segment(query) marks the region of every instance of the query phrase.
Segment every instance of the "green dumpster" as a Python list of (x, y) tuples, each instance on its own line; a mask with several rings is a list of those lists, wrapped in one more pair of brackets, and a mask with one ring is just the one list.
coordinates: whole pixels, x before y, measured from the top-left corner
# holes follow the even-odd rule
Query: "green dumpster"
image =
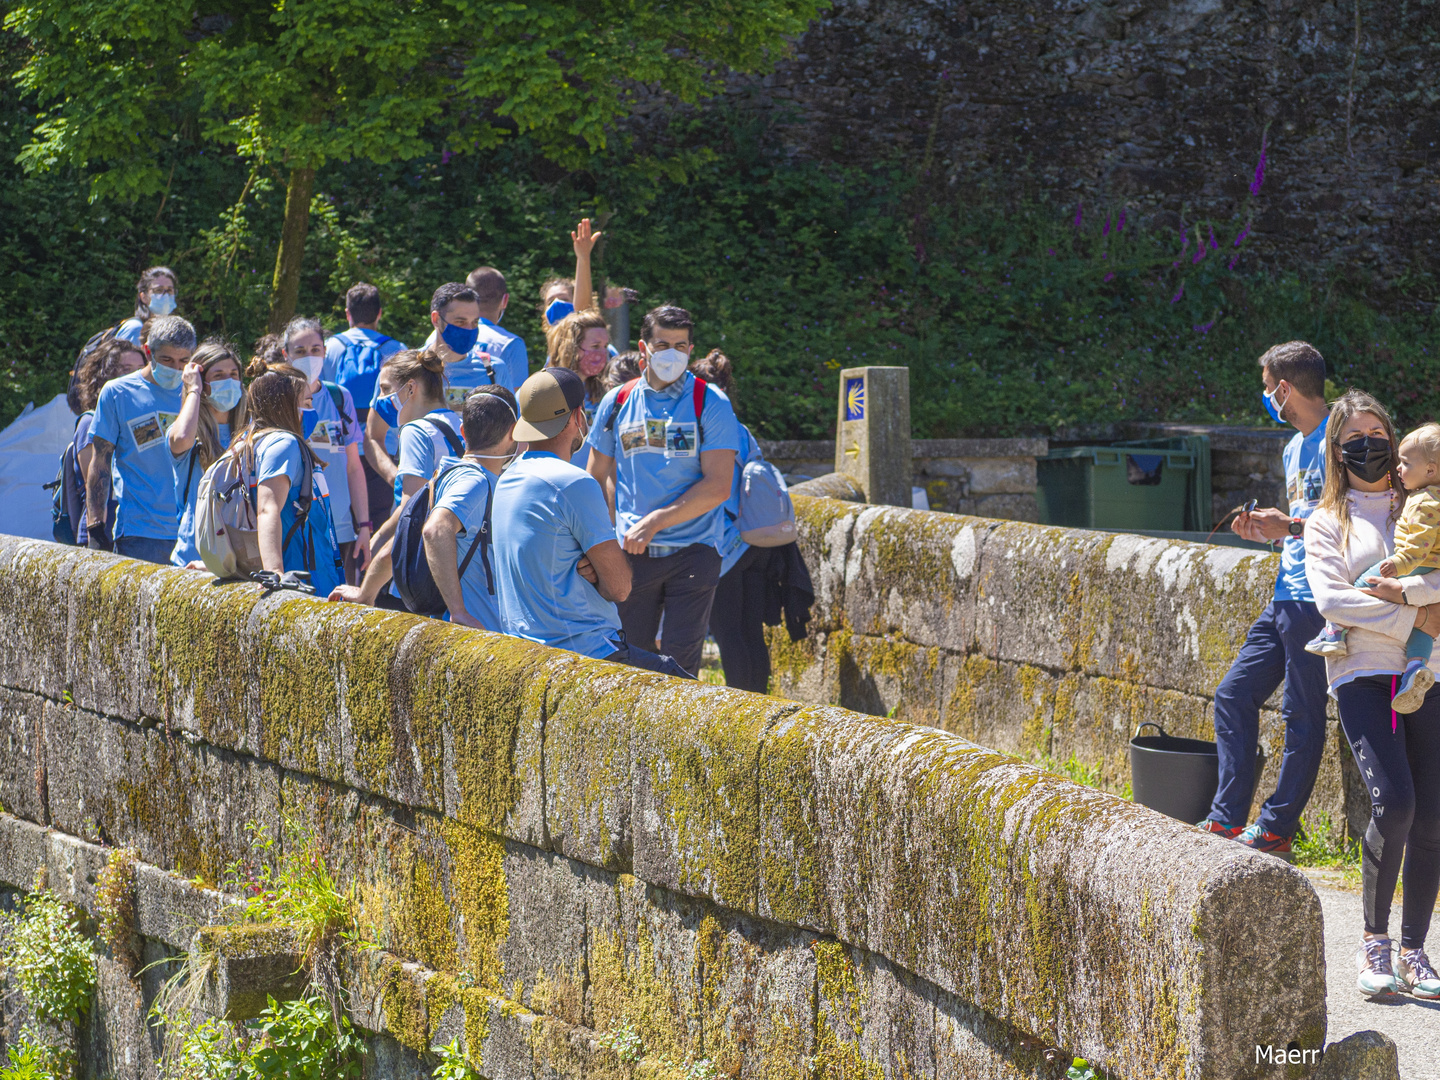
[(1037, 499), (1042, 523), (1079, 528), (1180, 531), (1185, 530), (1191, 478), (1197, 467), (1197, 454), (1187, 451), (1130, 447), (1082, 446), (1052, 450), (1046, 457), (1037, 460)]

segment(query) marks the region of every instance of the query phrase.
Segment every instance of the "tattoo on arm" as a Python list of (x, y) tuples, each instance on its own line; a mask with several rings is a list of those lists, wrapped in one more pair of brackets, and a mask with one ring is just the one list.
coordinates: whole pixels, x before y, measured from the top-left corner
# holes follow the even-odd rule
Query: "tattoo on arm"
[(111, 489), (111, 465), (114, 446), (102, 438), (97, 437), (92, 440), (92, 455), (86, 478), (86, 517), (88, 525), (100, 525), (105, 519)]

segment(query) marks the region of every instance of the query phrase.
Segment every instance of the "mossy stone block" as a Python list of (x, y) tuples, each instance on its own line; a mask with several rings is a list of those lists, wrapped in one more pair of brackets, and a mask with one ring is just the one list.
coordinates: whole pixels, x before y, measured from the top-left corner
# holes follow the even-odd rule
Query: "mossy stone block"
[(761, 920), (713, 915), (703, 920), (696, 935), (701, 967), (701, 1020), (705, 1052), (721, 1075), (748, 1080), (805, 1075), (815, 1052), (813, 1013), (816, 989), (815, 935)]
[(816, 614), (822, 615), (822, 625), (828, 625), (844, 610), (847, 561), (856, 521), (864, 510), (864, 506), (832, 499), (797, 494), (793, 498), (796, 511), (798, 541), (815, 589)]
[(811, 946), (817, 960), (818, 984), (814, 1058), (819, 1072), (875, 1080), (904, 1080), (935, 1074), (935, 988), (879, 956), (822, 938)]
[(993, 522), (896, 508), (868, 507), (857, 518), (846, 562), (844, 612), (848, 625), (858, 634), (882, 637), (893, 633), (915, 644), (965, 652), (974, 643), (977, 595), (976, 566), (978, 553)]
[(507, 892), (508, 933), (499, 946), (500, 974), (498, 983), (510, 1001), (539, 1008), (534, 1001), (537, 985), (569, 977), (577, 988), (568, 1020), (579, 1023), (586, 929), (587, 876), (582, 865), (562, 856), (515, 844), (507, 844), (504, 856), (504, 875)]
[(47, 820), (43, 747), (43, 724), (46, 700), (40, 696), (0, 687), (0, 746), (4, 747), (0, 759), (0, 809), (30, 821), (44, 824)]
[(201, 988), (201, 1009), (212, 1016), (228, 1021), (243, 1021), (259, 1016), (267, 1007), (270, 998), (280, 1001), (295, 1000), (304, 994), (309, 984), (309, 975), (303, 963), (299, 942), (292, 927), (280, 925), (233, 925), (202, 928), (196, 932), (190, 948), (192, 969), (205, 972)]
[(632, 821), (632, 730), (639, 701), (653, 679), (625, 666), (576, 658), (569, 671), (550, 679), (545, 706), (544, 750), (545, 766), (545, 819), (549, 843), (567, 857), (618, 872), (632, 870), (634, 840)]
[(761, 695), (707, 686), (698, 682), (657, 676), (646, 678), (647, 688), (638, 701), (633, 724), (633, 821), (635, 874), (644, 880), (692, 896), (704, 896), (735, 911), (754, 912), (756, 903), (759, 799), (756, 777), (762, 731), (795, 707)]

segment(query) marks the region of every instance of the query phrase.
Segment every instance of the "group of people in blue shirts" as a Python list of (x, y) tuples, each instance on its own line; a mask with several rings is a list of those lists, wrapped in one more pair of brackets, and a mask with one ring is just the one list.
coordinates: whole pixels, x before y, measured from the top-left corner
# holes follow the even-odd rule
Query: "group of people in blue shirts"
[(431, 303), (432, 335), (416, 350), (382, 333), (380, 291), (361, 282), (345, 296), (348, 328), (327, 338), (319, 322), (301, 317), (259, 342), (247, 366), (222, 339), (198, 342), (192, 325), (174, 312), (177, 282), (172, 270), (156, 266), (141, 276), (136, 313), (82, 358), (72, 388), (82, 408), (75, 443), (84, 506), (82, 543), (152, 562), (202, 568), (195, 534), (200, 480), (223, 453), (247, 454), (261, 563), (276, 580), (336, 601), (405, 609), (395, 576), (395, 539), (407, 503), (425, 490), (424, 552), (451, 621), (677, 675), (696, 676), (708, 631), (719, 641), (728, 684), (764, 692), (769, 680), (765, 598), (790, 572), (802, 599), (810, 587), (797, 553), (746, 546), (736, 528), (740, 470), (761, 451), (732, 408), (730, 361), (717, 351), (692, 362), (694, 322), (687, 310), (667, 304), (646, 314), (635, 354), (616, 354), (597, 308), (554, 300), (547, 364), (532, 376), (524, 339), (499, 325), (510, 299), (503, 274), (487, 266), (435, 290)]

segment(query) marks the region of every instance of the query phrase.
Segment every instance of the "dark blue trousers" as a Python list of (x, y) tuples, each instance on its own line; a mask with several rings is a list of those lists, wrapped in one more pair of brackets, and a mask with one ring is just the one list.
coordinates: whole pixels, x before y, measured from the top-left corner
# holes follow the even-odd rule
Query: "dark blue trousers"
[(1304, 652), (1304, 644), (1318, 633), (1324, 622), (1313, 602), (1272, 600), (1251, 628), (1237, 658), (1216, 691), (1214, 717), (1219, 759), (1219, 785), (1209, 818), (1232, 827), (1247, 824), (1254, 786), (1260, 708), (1282, 682), (1285, 686), (1281, 711), (1285, 726), (1285, 742), (1276, 791), (1264, 802), (1257, 820), (1260, 827), (1279, 836), (1293, 837), (1314, 787), (1324, 747), (1327, 689), (1324, 659)]

